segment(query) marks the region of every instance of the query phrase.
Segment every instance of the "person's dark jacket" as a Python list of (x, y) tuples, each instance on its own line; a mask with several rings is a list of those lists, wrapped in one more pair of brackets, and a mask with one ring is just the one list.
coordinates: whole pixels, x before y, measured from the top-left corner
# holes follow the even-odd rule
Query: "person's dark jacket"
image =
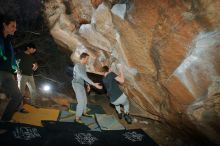
[(5, 71), (9, 72), (14, 73), (16, 69), (16, 60), (14, 52), (14, 49), (11, 43), (11, 38), (9, 36), (5, 38), (3, 35), (0, 35), (0, 71)]

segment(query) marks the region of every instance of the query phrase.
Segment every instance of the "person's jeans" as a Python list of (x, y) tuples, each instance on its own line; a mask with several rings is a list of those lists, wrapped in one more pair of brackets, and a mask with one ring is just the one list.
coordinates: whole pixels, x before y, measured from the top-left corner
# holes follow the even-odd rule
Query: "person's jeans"
[(17, 74), (18, 84), (18, 86), (23, 96), (25, 95), (25, 90), (26, 84), (28, 88), (30, 93), (31, 99), (31, 103), (34, 104), (35, 104), (36, 96), (37, 95), (36, 92), (36, 87), (33, 75), (31, 76), (19, 74)]
[(72, 86), (74, 90), (76, 97), (77, 101), (76, 112), (76, 118), (80, 118), (84, 112), (85, 113), (86, 113), (87, 107), (87, 97), (86, 92), (84, 86), (78, 83), (72, 83)]
[(14, 75), (10, 73), (5, 71), (0, 71), (0, 87), (5, 94), (6, 94), (6, 96), (10, 98), (10, 100), (2, 116), (1, 120), (6, 121), (10, 121), (14, 113), (18, 110), (19, 106), (21, 103), (23, 98), (17, 85), (17, 83), (13, 76)]
[(129, 113), (129, 102), (126, 95), (123, 93), (118, 99), (111, 103), (114, 105), (115, 105), (116, 111), (119, 113), (121, 113), (120, 104), (123, 105), (124, 111), (124, 113), (127, 113), (125, 114)]

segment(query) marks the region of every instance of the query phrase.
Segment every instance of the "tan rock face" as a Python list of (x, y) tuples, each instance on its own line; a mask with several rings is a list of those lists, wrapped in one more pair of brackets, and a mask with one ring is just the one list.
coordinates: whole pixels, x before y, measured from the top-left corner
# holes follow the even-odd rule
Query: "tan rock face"
[(93, 7), (92, 3), (88, 0), (70, 0), (69, 3), (69, 5), (70, 3), (72, 10), (73, 8), (72, 13), (75, 19), (76, 20), (81, 24), (90, 23), (92, 12), (93, 14), (92, 10), (93, 12)]
[(104, 1), (102, 0), (91, 0), (91, 4), (92, 4), (94, 8), (96, 8)]
[[(199, 1), (195, 0), (178, 1), (162, 0), (154, 0), (122, 1), (126, 6), (126, 12), (124, 20), (111, 12), (112, 5), (120, 1), (108, 1), (104, 3), (100, 0), (89, 0), (68, 1), (72, 9), (72, 15), (65, 14), (65, 6), (62, 1), (56, 0), (48, 0), (45, 4), (45, 15), (49, 25), (51, 33), (57, 43), (65, 49), (72, 51), (71, 57), (73, 61), (77, 61), (80, 53), (87, 51), (91, 56), (90, 63), (88, 67), (92, 72), (98, 71), (101, 66), (106, 64), (111, 66), (117, 73), (117, 63), (125, 65), (126, 83), (123, 88), (128, 95), (132, 105), (130, 110), (135, 109), (135, 114), (141, 115), (150, 118), (160, 120), (165, 119), (172, 123), (178, 123), (183, 126), (190, 122), (195, 125), (197, 121), (202, 122), (205, 126), (212, 134), (207, 134), (208, 137), (217, 143), (217, 138), (219, 133), (212, 129), (215, 124), (204, 121), (204, 115), (215, 113), (211, 118), (215, 120), (219, 113), (218, 106), (206, 108), (194, 109), (195, 105), (199, 104), (201, 101), (210, 105), (210, 100), (208, 100), (208, 88), (215, 80), (219, 76), (220, 70), (219, 66), (220, 36), (220, 14), (218, 10), (220, 6), (219, 0), (203, 0)], [(220, 104), (215, 95), (212, 102)], [(186, 126), (193, 128), (197, 127), (199, 130), (203, 130), (200, 126)], [(214, 135), (214, 139), (210, 138)]]

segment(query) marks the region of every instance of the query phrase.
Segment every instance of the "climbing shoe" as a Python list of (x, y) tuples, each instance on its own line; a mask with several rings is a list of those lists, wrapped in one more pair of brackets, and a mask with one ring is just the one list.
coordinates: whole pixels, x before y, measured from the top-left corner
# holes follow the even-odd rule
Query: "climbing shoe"
[(94, 118), (94, 115), (86, 113), (85, 113), (82, 115), (86, 117), (90, 117)]
[(123, 116), (122, 113), (117, 113), (119, 119), (122, 119)]
[(18, 111), (19, 112), (25, 114), (30, 113), (25, 109), (23, 108)]
[(77, 112), (73, 110), (72, 111), (69, 107), (68, 112), (74, 114)]
[(79, 119), (75, 119), (74, 122), (80, 124), (84, 125), (85, 123)]
[(128, 124), (131, 124), (132, 123), (132, 119), (129, 114), (125, 114), (124, 116), (125, 120)]

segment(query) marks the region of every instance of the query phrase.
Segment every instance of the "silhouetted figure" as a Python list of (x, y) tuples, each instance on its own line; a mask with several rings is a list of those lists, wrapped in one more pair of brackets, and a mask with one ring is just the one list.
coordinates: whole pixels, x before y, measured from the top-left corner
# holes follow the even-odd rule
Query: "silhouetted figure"
[(38, 65), (33, 55), (36, 51), (37, 50), (35, 45), (33, 43), (29, 43), (25, 45), (25, 49), (24, 52), (21, 52), (16, 55), (17, 63), (18, 67), (17, 76), (18, 82), (18, 86), (23, 96), (25, 96), (25, 90), (26, 84), (28, 88), (30, 93), (31, 100), (31, 104), (35, 105), (36, 95), (36, 87), (33, 75), (33, 73), (38, 67)]
[(11, 40), (10, 35), (13, 35), (16, 30), (16, 19), (11, 17), (6, 16), (1, 19), (0, 28), (0, 89), (1, 87), (3, 91), (10, 99), (10, 100), (5, 110), (1, 119), (1, 120), (6, 121), (10, 121), (14, 113), (17, 111), (22, 100), (22, 95), (17, 85), (17, 83), (15, 79), (13, 74), (16, 70), (16, 61), (14, 53), (14, 49), (11, 43)]

